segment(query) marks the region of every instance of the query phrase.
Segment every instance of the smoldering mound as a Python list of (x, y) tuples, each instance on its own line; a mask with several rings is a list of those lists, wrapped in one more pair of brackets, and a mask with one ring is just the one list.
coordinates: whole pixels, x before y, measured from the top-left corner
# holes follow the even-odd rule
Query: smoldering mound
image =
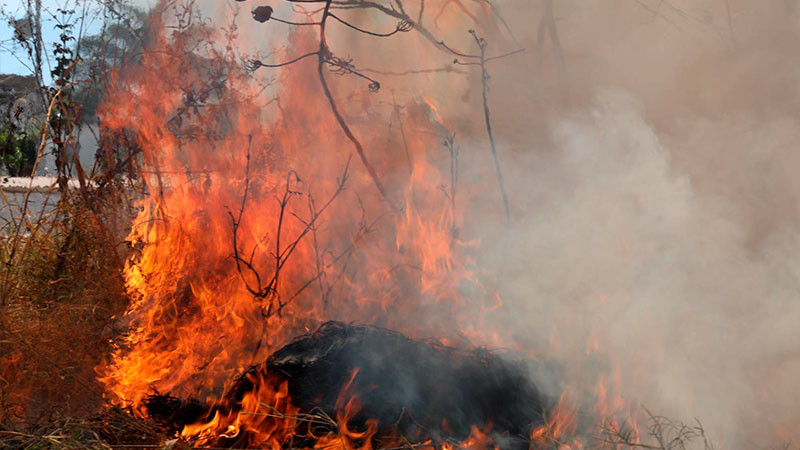
[[(187, 424), (210, 419), (219, 411), (226, 415), (240, 408), (246, 394), (260, 388), (256, 385), (264, 380), (277, 385), (286, 380), (293, 404), (303, 413), (321, 411), (334, 418), (349, 399), (357, 399), (358, 406), (348, 418), (348, 426), (357, 429), (365, 428), (367, 421), (377, 420), (376, 441), (401, 436), (411, 442), (437, 441), (465, 441), (475, 427), (488, 433), (501, 448), (517, 449), (528, 448), (531, 429), (545, 422), (544, 418), (554, 402), (544, 396), (531, 380), (528, 365), (482, 348), (468, 349), (446, 346), (437, 341), (411, 339), (397, 332), (373, 326), (357, 326), (328, 321), (312, 333), (301, 336), (272, 354), (264, 364), (251, 367), (241, 375), (220, 404), (205, 409), (206, 415), (197, 400), (181, 401), (169, 396), (151, 396), (144, 403), (150, 415), (177, 428)], [(225, 445), (247, 442), (247, 437), (239, 436), (235, 441), (226, 440)]]

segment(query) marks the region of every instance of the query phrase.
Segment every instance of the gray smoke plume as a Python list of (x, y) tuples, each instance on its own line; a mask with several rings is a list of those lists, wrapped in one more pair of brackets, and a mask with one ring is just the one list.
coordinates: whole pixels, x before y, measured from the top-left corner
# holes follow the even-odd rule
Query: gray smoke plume
[[(521, 95), (494, 83), (495, 109), (518, 109), (500, 135), (510, 136), (503, 155), (513, 193), (515, 246), (505, 289), (510, 323), (516, 323), (521, 341), (545, 342), (551, 337), (578, 352), (594, 336), (606, 367), (619, 367), (623, 394), (657, 413), (688, 421), (699, 418), (712, 440), (724, 448), (762, 448), (798, 440), (800, 394), (795, 383), (800, 371), (800, 293), (798, 231), (800, 182), (795, 171), (798, 164), (800, 77), (797, 3), (780, 1), (731, 1), (708, 2), (670, 1), (554, 2), (565, 67), (559, 72), (556, 51), (549, 43), (537, 46), (537, 36), (522, 36), (529, 65), (508, 76), (522, 82)], [(543, 9), (505, 1), (510, 28), (524, 34)], [(527, 129), (517, 119), (522, 116), (531, 124)]]

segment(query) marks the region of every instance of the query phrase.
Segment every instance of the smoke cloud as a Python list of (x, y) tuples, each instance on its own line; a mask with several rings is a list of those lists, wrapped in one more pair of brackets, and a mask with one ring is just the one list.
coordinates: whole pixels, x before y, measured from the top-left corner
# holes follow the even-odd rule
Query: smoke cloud
[[(800, 399), (795, 380), (800, 372), (798, 248), (798, 155), (794, 149), (798, 140), (798, 20), (796, 2), (656, 2), (562, 2), (554, 6), (566, 68), (559, 73), (554, 47), (537, 45), (536, 36), (523, 36), (528, 67), (498, 66), (497, 71), (510, 71), (518, 84), (494, 83), (495, 110), (513, 110), (499, 136), (517, 135), (506, 142), (503, 155), (514, 209), (514, 250), (502, 289), (509, 314), (501, 320), (516, 324), (519, 340), (540, 343), (553, 340), (577, 353), (583, 349), (602, 360), (600, 372), (619, 369), (619, 383), (625, 398), (642, 404), (654, 412), (687, 421), (699, 419), (714, 442), (726, 448), (760, 448), (796, 441)], [(530, 30), (542, 10), (508, 2), (504, 6), (512, 30)]]

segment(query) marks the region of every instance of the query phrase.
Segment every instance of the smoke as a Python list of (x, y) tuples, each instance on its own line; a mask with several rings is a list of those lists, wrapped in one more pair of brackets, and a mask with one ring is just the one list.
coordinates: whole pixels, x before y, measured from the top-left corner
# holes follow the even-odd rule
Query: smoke
[[(524, 47), (525, 52), (491, 62), (489, 103), (513, 221), (507, 231), (483, 120), (480, 72), (472, 66), (454, 66), (460, 72), (432, 70), (452, 66), (453, 57), (411, 31), (386, 40), (368, 39), (343, 27), (329, 31), (332, 51), (340, 57), (352, 56), (359, 68), (382, 81), (381, 93), (369, 94), (362, 79), (344, 76), (331, 82), (355, 133), (365, 139), (370, 149), (370, 157), (387, 179), (407, 167), (398, 163), (397, 124), (384, 134), (373, 131), (393, 122), (394, 104), (419, 107), (429, 98), (438, 110), (424, 113), (448, 132), (455, 132), (460, 150), (459, 239), (478, 243), (473, 255), (484, 270), (499, 272), (498, 287), (504, 306), (479, 319), (487, 334), (500, 333), (502, 345), (541, 350), (565, 367), (565, 383), (575, 382), (587, 393), (600, 381), (611, 385), (627, 401), (682, 421), (700, 420), (715, 443), (728, 447), (762, 447), (800, 439), (794, 426), (800, 421), (800, 394), (795, 382), (800, 371), (799, 241), (800, 181), (793, 170), (800, 162), (795, 146), (800, 136), (800, 50), (796, 2), (738, 0), (707, 2), (642, 0), (593, 2), (562, 0), (554, 3), (558, 45), (539, 26), (544, 9), (538, 1), (494, 1), (488, 11), (498, 26), (480, 28), (492, 55)], [(247, 18), (247, 8), (219, 2), (206, 12), (227, 22), (238, 7), (243, 51), (272, 62), (303, 51), (287, 47), (270, 54), (264, 41), (287, 42), (288, 29), (277, 23), (268, 33)], [(475, 51), (464, 24), (473, 2), (462, 0), (451, 4), (440, 25), (430, 16), (427, 25), (454, 47)], [(348, 12), (372, 27), (392, 30), (393, 20), (370, 21), (375, 12)], [(447, 324), (450, 316), (398, 318), (395, 323)], [(282, 73), (284, 84), (292, 70), (313, 70), (307, 61)], [(274, 13), (291, 18), (291, 9), (285, 5)], [(448, 159), (444, 148), (436, 164), (446, 167)], [(409, 126), (409, 135), (428, 131)]]
[[(516, 338), (527, 345), (557, 344), (562, 355), (589, 354), (581, 367), (585, 372), (591, 359), (598, 374), (616, 374), (623, 397), (658, 413), (688, 422), (697, 417), (715, 443), (734, 448), (761, 448), (797, 440), (800, 398), (795, 379), (800, 372), (798, 248), (798, 189), (796, 144), (800, 136), (798, 117), (798, 26), (793, 2), (613, 2), (593, 3), (563, 1), (555, 4), (566, 69), (560, 74), (552, 46), (536, 46), (535, 36), (518, 37), (528, 49), (528, 65), (510, 76), (522, 84), (494, 83), (495, 110), (512, 110), (498, 135), (506, 137), (503, 155), (514, 210), (513, 249), (501, 289), (508, 312), (497, 321), (515, 325)], [(542, 10), (506, 2), (512, 30), (524, 30)]]
[(508, 310), (525, 322), (519, 324), (521, 339), (541, 343), (553, 339), (570, 355), (578, 354), (594, 341), (597, 347), (586, 350), (605, 360), (605, 370), (620, 369), (622, 394), (658, 413), (685, 420), (700, 419), (711, 435), (724, 442), (774, 438), (777, 426), (789, 430), (797, 412), (792, 369), (796, 370), (797, 345), (793, 339), (799, 314), (793, 296), (798, 284), (792, 268), (796, 264), (797, 234), (790, 226), (772, 230), (757, 244), (752, 243), (750, 217), (741, 214), (741, 205), (721, 196), (705, 193), (693, 185), (690, 177), (674, 166), (669, 149), (641, 116), (641, 104), (626, 91), (600, 91), (587, 117), (559, 122), (552, 131), (558, 149), (533, 174), (541, 192), (515, 204), (531, 213), (515, 224), (519, 252), (514, 252), (505, 290)]

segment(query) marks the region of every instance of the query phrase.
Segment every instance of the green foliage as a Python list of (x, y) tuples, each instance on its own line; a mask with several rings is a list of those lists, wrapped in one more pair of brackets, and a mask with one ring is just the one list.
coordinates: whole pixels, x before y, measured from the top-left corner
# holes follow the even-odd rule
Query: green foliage
[(37, 153), (37, 147), (40, 137), (40, 132), (32, 127), (28, 127), (20, 134), (10, 122), (0, 123), (0, 163), (4, 164), (10, 176), (31, 176)]
[(57, 86), (63, 86), (70, 80), (72, 69), (74, 65), (74, 54), (71, 45), (71, 41), (75, 41), (75, 37), (73, 36), (75, 24), (71, 19), (75, 11), (58, 7), (57, 12), (61, 14), (64, 18), (59, 20), (56, 16), (56, 24), (54, 25), (60, 32), (59, 37), (59, 41), (55, 42), (53, 53), (57, 63), (56, 67), (51, 70), (51, 75)]

